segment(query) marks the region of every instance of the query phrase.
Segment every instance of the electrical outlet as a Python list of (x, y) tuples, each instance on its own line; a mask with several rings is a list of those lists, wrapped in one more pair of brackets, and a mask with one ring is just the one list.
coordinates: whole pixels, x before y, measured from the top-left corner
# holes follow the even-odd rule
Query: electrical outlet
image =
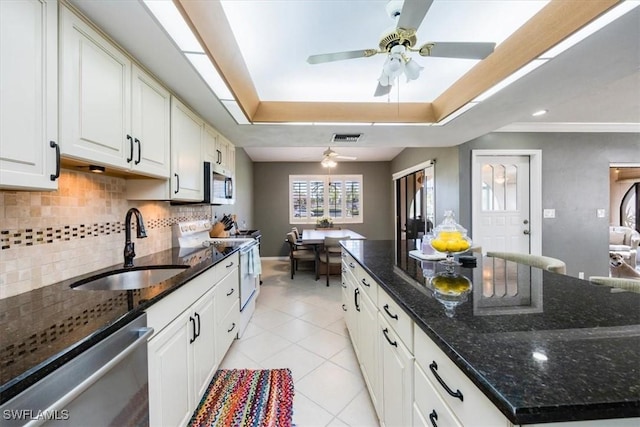
[(546, 218), (555, 218), (555, 209), (544, 209), (543, 212), (543, 217)]
[(597, 217), (600, 218), (605, 218), (606, 213), (605, 209), (597, 209)]
[(578, 278), (580, 279), (584, 279), (584, 272), (579, 272), (578, 274)]

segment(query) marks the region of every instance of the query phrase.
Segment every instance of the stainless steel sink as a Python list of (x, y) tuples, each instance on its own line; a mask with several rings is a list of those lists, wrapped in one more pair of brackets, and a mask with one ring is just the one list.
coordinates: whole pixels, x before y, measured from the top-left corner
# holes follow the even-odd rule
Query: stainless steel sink
[(118, 270), (90, 277), (71, 284), (70, 287), (77, 290), (109, 290), (111, 291), (140, 289), (152, 286), (164, 281), (182, 272), (190, 266), (170, 265), (144, 266)]

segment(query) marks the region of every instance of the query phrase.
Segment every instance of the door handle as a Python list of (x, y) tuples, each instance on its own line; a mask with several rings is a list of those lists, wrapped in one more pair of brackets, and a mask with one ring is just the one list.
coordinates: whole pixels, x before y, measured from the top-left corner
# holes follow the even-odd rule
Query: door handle
[(523, 234), (528, 235), (530, 235), (530, 230), (525, 230), (524, 229)]
[(134, 142), (136, 143), (138, 148), (137, 153), (137, 160), (134, 161), (135, 166), (141, 162), (141, 143), (139, 139), (135, 137)]
[(50, 144), (50, 147), (55, 149), (56, 155), (56, 170), (55, 174), (51, 174), (50, 177), (50, 181), (54, 181), (60, 177), (60, 164), (61, 166), (60, 159), (60, 149), (59, 144), (58, 144), (54, 141), (50, 141), (49, 146)]
[(129, 163), (133, 160), (133, 156), (134, 144), (132, 136), (127, 134), (126, 137), (130, 144), (130, 155), (129, 155), (126, 160), (128, 164)]
[(190, 344), (194, 342), (197, 337), (196, 332), (196, 323), (194, 317), (190, 316), (189, 319), (192, 325), (192, 333), (193, 331), (192, 337), (189, 342)]
[(176, 173), (174, 173), (174, 175), (176, 178), (176, 190), (174, 190), (174, 194), (178, 194), (178, 193), (180, 189), (179, 175)]

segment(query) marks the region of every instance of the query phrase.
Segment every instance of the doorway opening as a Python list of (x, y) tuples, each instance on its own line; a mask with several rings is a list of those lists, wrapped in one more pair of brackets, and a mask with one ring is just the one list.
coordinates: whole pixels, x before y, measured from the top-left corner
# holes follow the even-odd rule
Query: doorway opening
[(429, 161), (409, 170), (406, 170), (394, 175), (396, 199), (396, 241), (404, 241), (414, 239), (422, 239), (425, 233), (431, 231), (435, 218), (435, 178), (434, 161)]

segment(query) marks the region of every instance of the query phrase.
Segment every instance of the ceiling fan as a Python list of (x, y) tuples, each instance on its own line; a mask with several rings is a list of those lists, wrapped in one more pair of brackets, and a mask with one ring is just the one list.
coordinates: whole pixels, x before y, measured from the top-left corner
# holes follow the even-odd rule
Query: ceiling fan
[(473, 59), (483, 59), (492, 53), (495, 47), (495, 43), (489, 42), (428, 42), (415, 49), (417, 42), (416, 33), (431, 5), (434, 0), (390, 0), (386, 7), (389, 16), (396, 21), (396, 25), (384, 32), (379, 43), (379, 49), (369, 49), (312, 55), (306, 60), (310, 64), (317, 64), (342, 60), (373, 56), (377, 54), (387, 54), (387, 56), (374, 96), (383, 96), (390, 92), (394, 82), (403, 72), (408, 82), (417, 79), (423, 68), (407, 55), (408, 52), (417, 52), (422, 56)]
[(322, 166), (330, 168), (337, 165), (336, 159), (351, 160), (356, 160), (356, 157), (350, 156), (344, 156), (340, 155), (329, 147), (323, 153), (323, 158), (321, 162)]

